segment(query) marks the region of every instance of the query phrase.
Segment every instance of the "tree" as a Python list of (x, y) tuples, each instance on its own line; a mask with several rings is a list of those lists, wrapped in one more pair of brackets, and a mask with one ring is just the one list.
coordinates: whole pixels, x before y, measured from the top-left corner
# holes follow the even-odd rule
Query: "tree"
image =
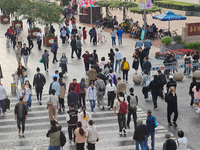
[(106, 7), (106, 17), (109, 17), (109, 11), (108, 7), (114, 2), (112, 1), (97, 1), (93, 4), (98, 5), (100, 5), (102, 7)]

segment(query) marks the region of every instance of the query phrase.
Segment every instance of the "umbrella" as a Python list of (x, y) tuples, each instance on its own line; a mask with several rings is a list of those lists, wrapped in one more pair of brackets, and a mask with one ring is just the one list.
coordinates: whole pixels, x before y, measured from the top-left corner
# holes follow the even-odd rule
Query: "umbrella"
[(168, 29), (169, 31), (170, 21), (177, 20), (186, 20), (186, 17), (180, 16), (182, 15), (177, 15), (170, 11), (165, 12), (164, 14), (153, 16), (153, 19), (157, 19), (161, 21), (168, 21)]

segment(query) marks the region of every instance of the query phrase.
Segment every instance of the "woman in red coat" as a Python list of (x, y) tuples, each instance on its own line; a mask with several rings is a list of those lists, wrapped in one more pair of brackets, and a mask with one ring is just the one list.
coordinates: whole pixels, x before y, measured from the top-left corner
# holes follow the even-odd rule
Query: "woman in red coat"
[(85, 40), (87, 39), (87, 30), (86, 32), (85, 27), (83, 27), (82, 31), (83, 29), (83, 41), (85, 44)]

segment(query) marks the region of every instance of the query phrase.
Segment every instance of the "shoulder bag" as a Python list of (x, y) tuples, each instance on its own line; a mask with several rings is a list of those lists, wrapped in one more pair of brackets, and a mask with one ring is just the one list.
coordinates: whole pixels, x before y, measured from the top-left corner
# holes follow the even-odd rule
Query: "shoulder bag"
[(51, 99), (51, 95), (50, 98), (50, 99), (47, 103), (47, 108), (51, 107), (52, 105), (53, 107), (53, 103)]

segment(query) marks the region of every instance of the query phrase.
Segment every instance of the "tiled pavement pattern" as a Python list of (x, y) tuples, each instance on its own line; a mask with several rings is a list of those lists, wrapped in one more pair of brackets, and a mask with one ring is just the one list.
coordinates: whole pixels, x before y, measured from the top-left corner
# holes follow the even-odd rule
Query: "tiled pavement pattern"
[[(47, 150), (48, 146), (49, 140), (46, 136), (47, 131), (50, 127), (48, 115), (48, 111), (46, 108), (46, 103), (48, 100), (48, 95), (43, 95), (43, 105), (38, 105), (38, 103), (35, 96), (33, 96), (32, 103), (32, 110), (28, 112), (28, 118), (26, 122), (25, 138), (18, 138), (18, 131), (16, 123), (14, 119), (14, 115), (13, 113), (15, 104), (17, 103), (17, 99), (14, 97), (10, 98), (11, 102), (11, 108), (5, 115), (5, 117), (0, 118), (0, 149), (3, 150)], [(92, 116), (100, 136), (100, 141), (96, 144), (97, 150), (132, 150), (136, 147), (133, 144), (133, 135), (134, 131), (133, 127), (133, 123), (131, 120), (131, 129), (127, 129), (127, 137), (120, 137), (118, 134), (118, 127), (117, 118), (112, 111), (108, 111), (106, 108), (104, 112), (103, 110), (96, 109), (96, 112)], [(162, 150), (162, 145), (165, 140), (164, 136), (167, 131), (161, 124), (156, 129), (155, 141), (156, 140), (155, 150)], [(58, 114), (58, 121), (66, 135), (67, 139), (68, 139), (67, 125), (66, 120), (66, 112), (64, 113)], [(138, 118), (142, 118), (146, 123), (146, 113), (143, 109), (139, 108), (137, 112)], [(64, 145), (64, 150), (75, 150), (75, 146), (67, 142), (65, 146)], [(90, 110), (89, 101), (85, 103), (89, 112)]]

